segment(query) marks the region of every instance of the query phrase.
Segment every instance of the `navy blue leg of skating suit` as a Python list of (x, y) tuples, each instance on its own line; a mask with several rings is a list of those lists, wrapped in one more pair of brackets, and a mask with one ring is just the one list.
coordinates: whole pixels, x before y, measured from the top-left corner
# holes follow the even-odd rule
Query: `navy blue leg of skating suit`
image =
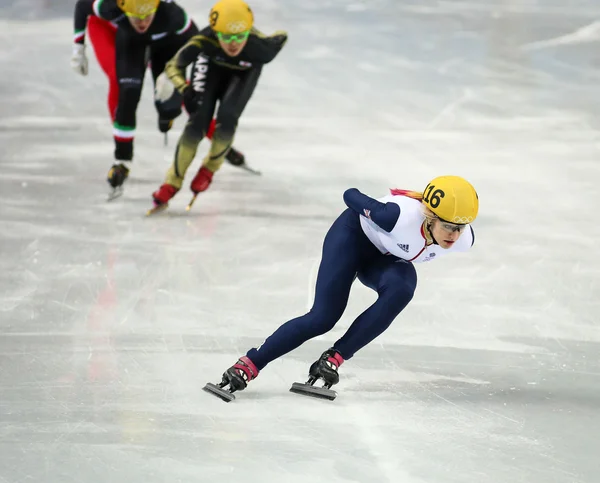
[(361, 228), (358, 214), (349, 208), (339, 216), (326, 235), (323, 246), (322, 257), (317, 278), (314, 305), (307, 314), (284, 323), (258, 348), (252, 349), (246, 354), (260, 370), (272, 361), (296, 348), (306, 341), (330, 331), (341, 317), (346, 307), (352, 283), (357, 276), (362, 283), (376, 291), (379, 295), (377, 301), (357, 318), (343, 337), (336, 342), (334, 346), (346, 360), (382, 333), (411, 300), (416, 287), (417, 277), (412, 263), (399, 261), (396, 257), (382, 254), (368, 239)]

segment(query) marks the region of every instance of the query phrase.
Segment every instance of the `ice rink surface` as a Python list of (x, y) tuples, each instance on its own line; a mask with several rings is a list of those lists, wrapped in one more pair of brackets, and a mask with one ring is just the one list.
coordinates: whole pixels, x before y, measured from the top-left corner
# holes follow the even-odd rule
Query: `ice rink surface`
[[(2, 0), (0, 7), (0, 369), (0, 482), (81, 483), (233, 482), (336, 483), (594, 483), (600, 481), (600, 354), (599, 167), (600, 0), (578, 0), (253, 0), (256, 23), (263, 31), (288, 30), (291, 39), (279, 57), (264, 69), (260, 84), (240, 123), (235, 144), (264, 175), (257, 178), (226, 164), (188, 214), (189, 183), (208, 147), (205, 141), (181, 191), (167, 212), (150, 219), (144, 216), (171, 160), (184, 117), (179, 118), (166, 148), (158, 131), (148, 74), (138, 117), (135, 160), (124, 197), (107, 204), (105, 175), (112, 162), (112, 133), (105, 102), (107, 83), (89, 48), (90, 76), (81, 78), (70, 70), (73, 0)], [(343, 207), (342, 192), (352, 186), (378, 198), (391, 187), (422, 189), (430, 178), (443, 174), (463, 175), (475, 184), (481, 200), (474, 250), (417, 267), (420, 283), (413, 301), (384, 334), (343, 366), (338, 398), (330, 403), (288, 393), (291, 382), (305, 380), (309, 364), (344, 332), (354, 318), (374, 300), (374, 293), (356, 283), (347, 311), (334, 330), (269, 365), (234, 403), (226, 404), (200, 391), (206, 381), (219, 381), (221, 372), (285, 321), (305, 312), (310, 305), (323, 236)], [(211, 4), (181, 0), (202, 27)]]

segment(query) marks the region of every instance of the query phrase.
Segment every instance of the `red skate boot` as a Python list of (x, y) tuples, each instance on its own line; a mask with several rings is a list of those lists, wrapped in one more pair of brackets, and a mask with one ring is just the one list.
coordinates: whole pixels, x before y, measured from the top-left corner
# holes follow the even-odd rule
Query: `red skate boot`
[(190, 188), (194, 195), (192, 199), (186, 208), (186, 210), (190, 210), (196, 198), (199, 193), (207, 190), (211, 183), (214, 173), (207, 168), (202, 166), (191, 183)]
[[(207, 392), (218, 397), (227, 403), (235, 400), (234, 392), (244, 390), (249, 382), (258, 376), (259, 371), (252, 361), (248, 357), (244, 356), (239, 359), (235, 364), (224, 372), (221, 383), (217, 385), (208, 382), (203, 389)], [(227, 385), (229, 388), (225, 389)]]
[(147, 212), (147, 215), (150, 215), (159, 211), (161, 211), (167, 208), (169, 200), (180, 190), (170, 184), (164, 183), (159, 189), (152, 194), (154, 205), (154, 207)]

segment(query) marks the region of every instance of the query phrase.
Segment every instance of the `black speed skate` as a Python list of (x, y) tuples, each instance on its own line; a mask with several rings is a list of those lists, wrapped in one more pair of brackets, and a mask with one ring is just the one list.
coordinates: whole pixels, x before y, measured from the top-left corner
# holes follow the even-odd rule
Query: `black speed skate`
[(107, 176), (107, 180), (111, 188), (108, 199), (110, 201), (122, 195), (123, 193), (123, 184), (127, 178), (129, 173), (129, 169), (122, 163), (114, 164), (110, 169)]
[(241, 168), (253, 174), (259, 175), (262, 173), (255, 169), (250, 167), (246, 162), (244, 154), (236, 150), (235, 148), (231, 147), (225, 157), (228, 162), (233, 166)]
[[(324, 352), (319, 359), (312, 364), (309, 370), (309, 380), (305, 383), (293, 383), (290, 392), (323, 399), (333, 400), (337, 397), (337, 393), (329, 388), (339, 382), (338, 368), (344, 361), (343, 357), (332, 348)], [(320, 379), (324, 380), (324, 384), (321, 388), (313, 385)]]
[(206, 384), (203, 390), (222, 399), (223, 401), (228, 402), (235, 400), (234, 392), (243, 390), (251, 380), (255, 379), (258, 375), (259, 371), (254, 364), (248, 357), (244, 356), (239, 359), (235, 364), (223, 373), (222, 380), (218, 385), (211, 383)]

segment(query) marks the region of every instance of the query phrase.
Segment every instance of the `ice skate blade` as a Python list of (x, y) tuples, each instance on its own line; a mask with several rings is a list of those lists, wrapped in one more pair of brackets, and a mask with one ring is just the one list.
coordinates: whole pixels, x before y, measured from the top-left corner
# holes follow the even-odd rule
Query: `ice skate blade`
[(245, 162), (240, 165), (231, 165), (233, 166), (244, 170), (252, 174), (260, 176), (261, 174), (262, 176), (262, 172), (251, 167), (247, 164)]
[(316, 387), (309, 384), (301, 383), (296, 382), (291, 385), (290, 392), (317, 398), (330, 400), (333, 401), (337, 397), (337, 393), (333, 390), (321, 387)]
[(230, 392), (212, 383), (208, 383), (204, 386), (203, 390), (217, 397), (226, 402), (230, 402), (235, 400), (235, 396)]
[(164, 211), (168, 206), (167, 202), (163, 204), (157, 205), (149, 210), (147, 211), (146, 216), (150, 216), (157, 213)]
[(195, 194), (186, 207), (186, 211), (190, 211), (198, 195), (199, 194)]
[(119, 187), (111, 189), (109, 193), (107, 198), (107, 202), (109, 202), (122, 196), (124, 192), (124, 190), (122, 186)]

